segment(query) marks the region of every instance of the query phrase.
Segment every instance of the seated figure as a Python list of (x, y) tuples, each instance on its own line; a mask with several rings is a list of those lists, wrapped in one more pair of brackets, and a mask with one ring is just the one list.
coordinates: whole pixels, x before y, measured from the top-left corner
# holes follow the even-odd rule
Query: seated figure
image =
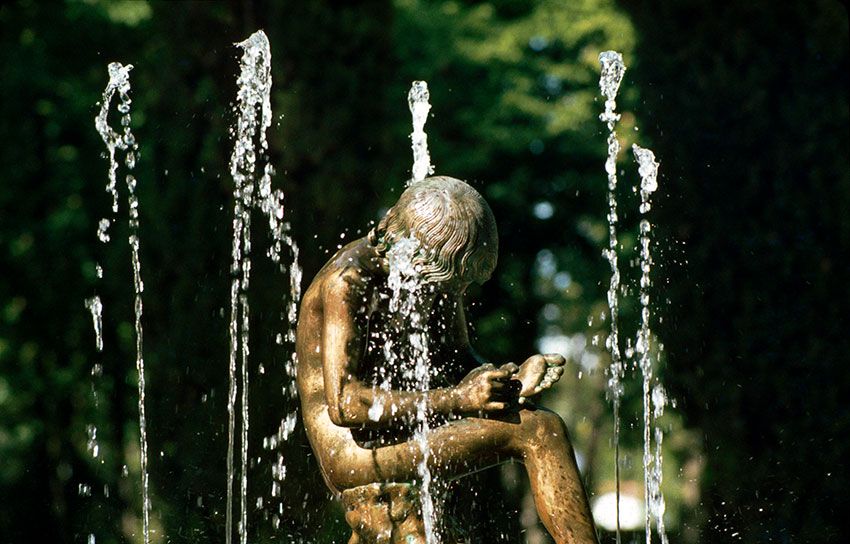
[[(403, 486), (416, 481), (423, 452), (412, 436), (418, 406), (424, 400), (430, 421), (428, 466), (434, 478), (447, 480), (512, 459), (525, 465), (539, 518), (557, 543), (596, 544), (597, 537), (565, 424), (557, 414), (534, 405), (531, 398), (560, 379), (565, 361), (560, 355), (534, 355), (518, 366), (510, 362), (499, 366), (482, 362), (470, 348), (462, 298), (469, 284), (487, 280), (496, 266), (498, 241), (494, 216), (481, 195), (463, 181), (447, 177), (432, 177), (412, 184), (368, 236), (351, 242), (336, 253), (318, 273), (303, 297), (297, 332), (298, 386), (306, 431), (327, 485), (347, 503), (349, 523), (356, 529), (350, 542), (423, 542), (415, 529), (398, 529), (387, 524), (415, 526), (415, 517), (403, 498), (416, 495)], [(413, 260), (423, 285), (417, 307), (427, 319), (431, 373), (430, 389), (423, 391), (377, 383), (378, 377), (392, 375), (385, 347), (391, 325), (388, 252), (402, 239), (415, 239), (420, 247)], [(398, 538), (388, 536), (397, 529), (411, 532)], [(381, 510), (380, 501), (397, 501)]]

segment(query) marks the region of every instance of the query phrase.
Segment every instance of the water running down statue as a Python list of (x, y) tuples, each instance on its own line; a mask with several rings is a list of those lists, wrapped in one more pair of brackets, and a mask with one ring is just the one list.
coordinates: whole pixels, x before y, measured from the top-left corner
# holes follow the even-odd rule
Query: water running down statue
[[(412, 184), (368, 236), (354, 241), (338, 251), (318, 273), (303, 298), (297, 333), (298, 385), (306, 431), (328, 487), (340, 494), (348, 509), (346, 518), (354, 530), (350, 543), (381, 542), (425, 543), (421, 520), (410, 496), (424, 454), (412, 437), (417, 408), (424, 399), (430, 421), (427, 464), (436, 478), (451, 479), (501, 462), (515, 460), (525, 464), (540, 518), (557, 543), (594, 544), (598, 541), (565, 424), (557, 414), (534, 405), (531, 398), (560, 379), (565, 361), (560, 355), (533, 355), (520, 366), (483, 364), (470, 348), (462, 298), (468, 285), (487, 280), (496, 266), (498, 241), (494, 217), (484, 198), (466, 183), (449, 177), (432, 177)], [(386, 346), (394, 329), (388, 303), (389, 251), (402, 240), (417, 240), (418, 247), (412, 262), (423, 283), (417, 308), (427, 320), (431, 377), (428, 391), (404, 390), (403, 380), (388, 363)]]

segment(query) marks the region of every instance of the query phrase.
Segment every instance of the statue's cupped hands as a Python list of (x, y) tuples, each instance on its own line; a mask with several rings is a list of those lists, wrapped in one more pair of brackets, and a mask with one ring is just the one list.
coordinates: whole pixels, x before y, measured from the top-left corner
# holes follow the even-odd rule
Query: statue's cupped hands
[(472, 370), (458, 385), (455, 390), (458, 411), (462, 413), (481, 413), (496, 412), (504, 410), (517, 402), (520, 387), (518, 382), (511, 378), (520, 370), (514, 363), (509, 363), (498, 368), (491, 364), (484, 364)]
[(521, 404), (525, 399), (534, 396), (551, 387), (558, 381), (563, 374), (566, 361), (561, 354), (537, 354), (530, 357), (521, 365), (513, 376), (513, 380), (517, 380), (522, 383), (519, 394)]

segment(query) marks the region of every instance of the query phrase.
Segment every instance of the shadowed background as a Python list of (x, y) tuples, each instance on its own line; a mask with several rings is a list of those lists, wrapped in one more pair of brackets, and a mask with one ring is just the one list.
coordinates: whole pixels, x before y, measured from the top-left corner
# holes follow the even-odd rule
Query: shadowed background
[[(543, 399), (568, 421), (591, 496), (613, 490), (612, 424), (605, 393), (608, 264), (600, 255), (607, 242), (604, 125), (598, 121), (598, 52), (621, 50), (628, 68), (618, 101), (621, 143), (652, 147), (662, 166), (650, 219), (655, 226), (653, 303), (658, 369), (676, 406), (665, 415), (665, 484), (670, 532), (676, 542), (830, 542), (839, 539), (838, 507), (847, 487), (849, 412), (846, 262), (849, 246), (848, 13), (838, 2), (557, 1), (165, 2), (87, 0), (50, 4), (20, 0), (0, 7), (0, 143), (3, 171), (0, 202), (0, 542), (19, 543), (40, 536), (55, 542), (139, 542), (140, 504), (131, 273), (125, 221), (116, 225), (110, 245), (96, 242), (96, 221), (108, 214), (107, 163), (93, 121), (111, 60), (132, 64), (133, 131), (140, 143), (139, 185), (154, 542), (221, 541), (224, 534), (228, 301), (232, 183), (228, 171), (239, 50), (232, 45), (262, 27), (271, 40), (274, 83), (270, 153), (305, 273), (304, 287), (340, 242), (364, 233), (402, 189), (411, 164), (406, 94), (412, 79), (428, 80), (433, 114), (426, 127), (436, 172), (468, 180), (488, 199), (500, 224), (500, 263), (492, 280), (470, 294), (473, 344), (493, 362), (520, 361), (539, 348), (555, 348), (573, 359), (563, 381)], [(293, 402), (281, 394), (287, 347), (274, 344), (288, 280), (268, 265), (259, 249), (253, 283), (250, 509), (252, 542), (342, 542), (347, 532), (339, 507), (329, 498), (300, 427), (281, 449), (288, 467), (280, 498), (270, 495), (272, 452), (262, 446)], [(456, 509), (482, 542), (545, 542), (517, 466), (507, 466), (474, 476)], [(624, 293), (621, 338), (633, 337), (637, 323), (636, 279), (637, 173), (630, 150), (620, 155), (621, 261), (630, 290)], [(639, 380), (629, 373), (624, 409), (624, 491), (642, 499)], [(104, 301), (105, 352), (95, 352), (91, 319), (82, 301), (96, 292)], [(87, 426), (97, 426), (98, 458), (87, 451)], [(254, 232), (256, 248), (268, 243), (261, 224)], [(90, 376), (95, 362), (103, 364), (103, 377)], [(103, 264), (104, 280), (96, 281), (95, 262)]]

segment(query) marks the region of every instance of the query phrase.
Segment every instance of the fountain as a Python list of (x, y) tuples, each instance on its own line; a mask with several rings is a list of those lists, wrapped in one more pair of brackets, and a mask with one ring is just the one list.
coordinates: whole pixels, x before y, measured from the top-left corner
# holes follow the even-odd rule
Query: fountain
[[(641, 274), (638, 291), (641, 314), (634, 350), (627, 349), (626, 354), (630, 358), (633, 351), (638, 357), (638, 365), (642, 378), (644, 496), (644, 523), (646, 544), (651, 544), (653, 520), (663, 544), (668, 542), (663, 518), (665, 503), (661, 490), (663, 430), (656, 424), (667, 402), (666, 393), (654, 374), (651, 358), (651, 314), (649, 288), (651, 284), (650, 276), (652, 260), (650, 248), (651, 223), (645, 217), (651, 208), (650, 195), (657, 190), (658, 164), (652, 151), (634, 144), (632, 148), (641, 178), (639, 211), (642, 217), (639, 225), (640, 243), (640, 266)], [(618, 266), (617, 211), (617, 157), (620, 146), (614, 126), (621, 116), (615, 113), (616, 104), (615, 99), (626, 69), (621, 54), (614, 51), (604, 51), (599, 56), (601, 71), (599, 86), (606, 99), (605, 110), (599, 117), (608, 127), (608, 157), (605, 164), (608, 181), (608, 205), (609, 245), (603, 252), (610, 265), (612, 273), (607, 297), (609, 306), (611, 331), (605, 344), (611, 355), (609, 371), (609, 390), (614, 416), (615, 486), (616, 541), (621, 542), (620, 527), (620, 406), (623, 389), (624, 368), (620, 352), (618, 326), (620, 275)], [(653, 437), (655, 441), (655, 451), (651, 450)]]
[[(429, 334), (427, 320), (421, 309), (425, 296), (422, 291), (425, 287), (414, 259), (421, 248), (418, 240), (412, 237), (399, 240), (387, 253), (389, 271), (387, 282), (392, 294), (388, 304), (393, 326), (389, 332), (385, 349), (387, 357), (387, 368), (400, 367), (407, 388), (424, 393), (430, 389), (430, 373)], [(427, 396), (423, 394), (417, 399), (413, 438), (421, 457), (417, 467), (417, 472), (421, 482), (419, 493), (426, 542), (435, 544), (440, 541), (436, 529), (437, 519), (431, 485), (432, 477), (429, 465), (430, 450), (429, 437), (430, 428)], [(385, 381), (380, 386), (386, 391), (391, 390), (391, 382)], [(377, 422), (382, 414), (370, 415), (370, 419)], [(399, 344), (401, 349), (396, 351), (391, 348)], [(380, 402), (374, 406), (383, 406)]]
[(606, 99), (604, 112), (599, 116), (600, 120), (606, 123), (609, 133), (607, 140), (608, 154), (605, 165), (608, 181), (608, 204), (609, 246), (603, 253), (611, 267), (611, 277), (607, 297), (609, 309), (610, 333), (606, 341), (606, 346), (610, 351), (611, 361), (609, 369), (609, 394), (612, 402), (614, 421), (615, 477), (616, 540), (620, 544), (620, 402), (623, 392), (621, 382), (624, 371), (620, 355), (618, 322), (619, 304), (620, 274), (618, 266), (617, 207), (616, 191), (617, 187), (617, 174), (616, 161), (620, 147), (614, 124), (620, 119), (620, 115), (615, 113), (616, 103), (615, 99), (625, 71), (622, 55), (614, 51), (605, 51), (599, 55), (601, 67), (599, 87)]
[[(150, 542), (150, 509), (147, 428), (145, 410), (145, 370), (143, 352), (143, 330), (142, 321), (143, 311), (142, 294), (144, 287), (141, 274), (139, 226), (139, 202), (136, 193), (137, 181), (131, 172), (135, 168), (138, 145), (130, 127), (131, 121), (131, 107), (129, 73), (133, 67), (115, 62), (108, 65), (109, 81), (103, 94), (99, 113), (95, 119), (95, 125), (106, 146), (110, 165), (106, 189), (112, 196), (112, 220), (103, 217), (98, 224), (97, 237), (103, 244), (110, 240), (108, 229), (114, 221), (119, 209), (119, 195), (117, 183), (118, 162), (116, 158), (116, 151), (124, 151), (124, 164), (128, 172), (125, 176), (128, 198), (129, 243), (131, 251), (131, 265), (133, 273), (134, 303), (135, 360), (138, 377), (138, 400), (140, 447), (140, 465), (143, 509), (142, 526), (144, 544)], [(86, 306), (92, 314), (98, 351), (103, 351), (102, 322), (103, 305), (98, 295), (86, 301)], [(119, 98), (118, 111), (121, 115), (120, 122), (123, 128), (121, 134), (112, 129), (108, 122), (111, 101), (117, 91)], [(89, 431), (92, 453), (96, 458), (98, 450), (96, 443), (96, 427)], [(102, 268), (97, 264), (97, 277), (102, 277)]]
[[(650, 349), (651, 339), (650, 319), (651, 317), (649, 289), (652, 260), (650, 248), (651, 223), (645, 218), (640, 221), (640, 261), (641, 275), (639, 289), (639, 295), (641, 310), (641, 320), (634, 349), (639, 357), (639, 366), (642, 376), (643, 404), (643, 432), (644, 448), (643, 459), (645, 479), (645, 508), (646, 544), (651, 544), (651, 521), (655, 521), (657, 529), (663, 544), (668, 542), (663, 517), (665, 507), (664, 498), (661, 492), (662, 468), (661, 446), (663, 439), (663, 432), (656, 423), (654, 431), (656, 446), (654, 455), (651, 448), (652, 440), (651, 431), (653, 424), (662, 414), (667, 401), (663, 387), (657, 383), (653, 374)], [(633, 150), (641, 178), (639, 211), (644, 217), (651, 209), (650, 196), (657, 188), (658, 164), (652, 151), (634, 144)]]
[(413, 127), (411, 138), (413, 154), (413, 163), (411, 179), (409, 183), (420, 181), (429, 175), (434, 173), (434, 168), (431, 162), (427, 144), (427, 134), (423, 131), (431, 107), (429, 102), (430, 96), (426, 81), (414, 81), (408, 95), (408, 104), (412, 115)]
[[(233, 527), (236, 427), (236, 403), (239, 390), (240, 455), (239, 520), (237, 531), (241, 544), (246, 544), (248, 536), (248, 452), (250, 368), (250, 307), (249, 292), (251, 272), (251, 231), (252, 209), (258, 209), (266, 217), (272, 242), (267, 254), (281, 272), (289, 275), (289, 295), (280, 319), (286, 334), (278, 333), (276, 343), (294, 342), (301, 277), (297, 246), (289, 233), (289, 225), (283, 221), (284, 197), (282, 190), (272, 190), (271, 181), (274, 170), (268, 159), (268, 144), (266, 132), (272, 121), (271, 98), (271, 53), (267, 35), (260, 29), (238, 45), (243, 51), (240, 63), (237, 98), (234, 110), (237, 117), (234, 129), (234, 147), (230, 162), (230, 172), (234, 182), (233, 199), (231, 283), (230, 292), (228, 422), (226, 542), (231, 542)], [(264, 440), (265, 449), (272, 450), (279, 447), (294, 430), (295, 413), (283, 417), (277, 434)], [(279, 487), (286, 474), (283, 454), (279, 453), (272, 470), (273, 483), (270, 490), (273, 497), (279, 495)], [(295, 396), (296, 359), (294, 351), (284, 370), (289, 380), (288, 394)], [(282, 260), (287, 251), (292, 254), (293, 260), (288, 270)], [(261, 159), (266, 162), (257, 181), (258, 163)]]
[(353, 534), (349, 543), (386, 542), (411, 543), (458, 542), (460, 535), (439, 533), (429, 488), (437, 478), (445, 482), (511, 459), (525, 461), (543, 521), (557, 542), (597, 543), (589, 507), (563, 422), (556, 414), (540, 409), (533, 403), (537, 395), (554, 384), (563, 372), (564, 358), (559, 355), (534, 355), (519, 366), (509, 362), (499, 367), (480, 361), (470, 350), (463, 311), (463, 295), (468, 284), (485, 282), (495, 266), (498, 240), (493, 215), (483, 198), (465, 182), (440, 175), (412, 183), (368, 236), (351, 242), (332, 257), (305, 292), (297, 335), (299, 392), (305, 429), (328, 486), (342, 498)]
[[(389, 274), (388, 283), (392, 291), (389, 308), (392, 313), (409, 318), (408, 331), (398, 329), (393, 331), (393, 336), (400, 338), (410, 330), (409, 341), (412, 348), (409, 361), (401, 361), (402, 364), (414, 365), (411, 372), (414, 389), (423, 392), (430, 390), (430, 378), (431, 368), (428, 350), (428, 331), (427, 322), (418, 308), (421, 304), (423, 284), (422, 279), (414, 264), (416, 253), (422, 249), (417, 238), (407, 238), (399, 241), (388, 253)], [(440, 541), (436, 528), (437, 518), (431, 484), (432, 476), (428, 463), (430, 446), (427, 438), (430, 431), (427, 398), (424, 394), (419, 401), (416, 414), (417, 426), (414, 436), (422, 457), (418, 467), (419, 476), (421, 480), (420, 495), (426, 542), (435, 544)], [(427, 135), (423, 130), (431, 107), (429, 102), (430, 96), (426, 81), (413, 81), (408, 96), (408, 103), (412, 116), (413, 131), (411, 135), (413, 156), (412, 177), (409, 184), (421, 181), (434, 172), (427, 144)], [(406, 323), (401, 319), (396, 319), (396, 323)], [(389, 360), (390, 367), (394, 361)]]
[[(395, 542), (432, 544), (459, 541), (462, 535), (450, 534), (441, 522), (435, 486), (507, 460), (524, 461), (541, 519), (556, 542), (596, 543), (597, 538), (587, 499), (563, 420), (536, 405), (538, 395), (559, 380), (565, 359), (553, 354), (532, 355), (521, 365), (484, 363), (471, 352), (463, 314), (464, 294), (469, 284), (485, 282), (495, 268), (498, 245), (495, 220), (483, 196), (461, 180), (433, 174), (424, 128), (430, 108), (427, 83), (414, 81), (407, 100), (414, 122), (411, 139), (414, 161), (407, 189), (374, 229), (340, 249), (315, 277), (302, 302), (302, 319), (297, 323), (301, 276), (296, 246), (283, 219), (284, 193), (272, 189), (266, 132), (271, 123), (271, 54), (267, 36), (260, 30), (236, 46), (242, 49), (230, 170), (234, 182), (233, 199), (228, 370), (225, 541), (247, 544), (250, 402), (252, 215), (256, 209), (267, 222), (272, 242), (266, 254), (289, 278), (290, 291), (280, 316), (284, 331), (275, 340), (297, 346), (283, 369), (289, 381), (285, 394), (300, 398), (305, 429), (328, 486), (345, 505), (352, 543)], [(609, 388), (614, 410), (617, 536), (619, 542), (619, 454), (620, 402), (624, 369), (619, 346), (618, 316), (620, 283), (617, 229), (617, 170), (616, 97), (625, 69), (621, 54), (611, 51), (600, 54), (605, 111), (599, 117), (608, 127), (608, 246), (604, 253), (612, 272), (608, 293), (611, 331), (606, 344), (611, 353)], [(635, 345), (643, 378), (646, 541), (650, 544), (652, 520), (666, 544), (663, 496), (660, 489), (663, 433), (657, 423), (666, 405), (665, 391), (652, 373), (649, 295), (650, 222), (641, 220), (641, 324)], [(113, 63), (97, 126), (107, 147), (110, 163), (108, 190), (113, 198), (113, 216), (118, 212), (117, 151), (123, 151), (127, 171), (133, 170), (138, 147), (130, 130), (129, 67)], [(151, 539), (145, 406), (139, 219), (135, 177), (126, 173), (134, 291), (136, 362), (139, 378), (139, 413), (144, 541)], [(641, 177), (641, 214), (650, 211), (649, 195), (657, 188), (657, 164), (651, 151), (634, 146)], [(278, 432), (262, 441), (266, 450), (276, 450), (293, 432), (297, 419), (292, 412), (283, 416)], [(85, 302), (92, 316), (98, 352), (103, 349), (102, 302), (96, 295)], [(123, 134), (115, 133), (106, 122), (109, 102), (118, 91)], [(287, 467), (280, 451), (272, 471), (271, 496), (278, 496)], [(113, 218), (99, 221), (97, 239), (107, 243)], [(97, 457), (97, 428), (88, 429), (91, 455)], [(287, 252), (294, 257), (289, 268), (282, 263)], [(654, 424), (655, 452), (650, 451)]]

